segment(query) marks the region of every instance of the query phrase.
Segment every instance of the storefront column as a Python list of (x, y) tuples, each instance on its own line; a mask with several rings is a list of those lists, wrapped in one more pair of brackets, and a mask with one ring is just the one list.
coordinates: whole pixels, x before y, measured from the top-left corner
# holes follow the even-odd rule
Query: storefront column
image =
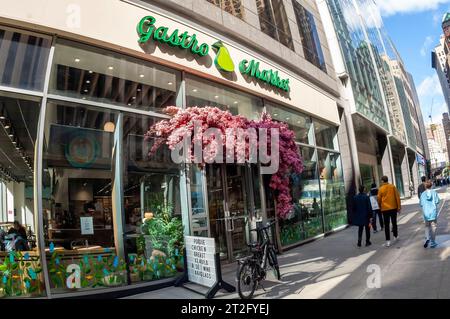
[(393, 163), (391, 145), (390, 140), (388, 136), (383, 136), (385, 139), (387, 143), (385, 148), (382, 152), (382, 162), (381, 160), (383, 176), (384, 175), (389, 178), (389, 182), (393, 184), (395, 184), (395, 178), (394, 167)]
[(113, 219), (114, 239), (116, 253), (119, 258), (124, 258), (124, 246), (125, 236), (123, 227), (124, 223), (123, 204), (123, 185), (122, 181), (123, 163), (123, 146), (122, 142), (123, 138), (123, 113), (119, 113), (116, 128), (114, 134), (114, 146), (112, 154), (113, 174), (114, 178), (111, 196), (112, 200)]
[(410, 186), (411, 176), (409, 168), (409, 161), (408, 156), (407, 149), (405, 146), (404, 151), (404, 155), (401, 163), (401, 167), (404, 185), (404, 189), (405, 195), (406, 198), (410, 198), (412, 195), (410, 190)]

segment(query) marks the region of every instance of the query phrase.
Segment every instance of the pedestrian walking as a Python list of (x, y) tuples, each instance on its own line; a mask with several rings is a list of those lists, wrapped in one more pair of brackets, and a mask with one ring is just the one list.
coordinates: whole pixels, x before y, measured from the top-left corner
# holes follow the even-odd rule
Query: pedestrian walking
[(378, 232), (377, 225), (377, 218), (379, 219), (380, 229), (380, 231), (383, 231), (384, 227), (384, 223), (382, 213), (381, 215), (380, 207), (378, 203), (378, 191), (379, 191), (376, 184), (374, 182), (371, 186), (370, 195), (370, 199), (372, 211), (373, 212), (372, 217), (372, 228), (375, 234), (376, 233)]
[(435, 240), (436, 238), (436, 234), (438, 214), (438, 207), (440, 200), (438, 195), (436, 191), (432, 189), (432, 182), (426, 182), (425, 187), (426, 187), (426, 191), (422, 193), (420, 200), (420, 204), (422, 208), (424, 221), (425, 221), (426, 232), (428, 232), (428, 236), (423, 247), (427, 248), (429, 243), (431, 248), (436, 248), (437, 244)]
[(353, 210), (354, 212), (353, 225), (358, 226), (358, 241), (357, 246), (361, 247), (362, 238), (363, 232), (365, 229), (366, 241), (366, 247), (371, 246), (370, 237), (370, 227), (372, 212), (369, 196), (365, 192), (365, 186), (360, 186), (358, 195), (354, 196), (353, 201)]
[(421, 179), (422, 183), (418, 186), (418, 196), (419, 200), (420, 200), (422, 193), (426, 190), (425, 183), (427, 182), (427, 178), (425, 176), (421, 177)]
[(394, 236), (397, 241), (398, 239), (398, 233), (397, 216), (401, 209), (401, 204), (399, 192), (395, 186), (389, 183), (389, 180), (387, 176), (382, 176), (382, 184), (379, 190), (378, 195), (378, 201), (384, 221), (384, 228), (385, 232), (386, 242), (385, 246), (389, 248), (391, 244), (390, 237), (390, 223), (392, 223), (392, 231)]

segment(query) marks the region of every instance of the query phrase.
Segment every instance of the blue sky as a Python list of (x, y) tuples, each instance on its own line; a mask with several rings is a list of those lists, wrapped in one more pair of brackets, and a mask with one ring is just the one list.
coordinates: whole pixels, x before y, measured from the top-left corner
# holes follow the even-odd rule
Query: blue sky
[(401, 55), (408, 70), (413, 75), (418, 91), (424, 118), (426, 124), (430, 123), (429, 117), (433, 99), (434, 99), (432, 115), (434, 123), (441, 122), (442, 117), (442, 113), (447, 111), (445, 103), (435, 70), (431, 68), (431, 52), (439, 42), (440, 36), (442, 34), (441, 23), (443, 15), (450, 10), (450, 0), (375, 0), (378, 4), (381, 10), (385, 27), (388, 33), (391, 37)]

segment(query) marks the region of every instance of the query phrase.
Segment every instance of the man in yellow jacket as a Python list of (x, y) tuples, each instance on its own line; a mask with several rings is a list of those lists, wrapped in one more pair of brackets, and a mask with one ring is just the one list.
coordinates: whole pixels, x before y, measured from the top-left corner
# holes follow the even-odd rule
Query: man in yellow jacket
[(392, 229), (395, 239), (398, 239), (398, 235), (397, 216), (401, 209), (401, 204), (399, 192), (395, 186), (391, 184), (388, 184), (389, 180), (387, 176), (382, 176), (382, 184), (379, 189), (378, 196), (378, 200), (381, 212), (383, 216), (385, 229), (386, 243), (385, 247), (389, 247), (391, 245), (390, 240), (390, 222), (392, 222)]

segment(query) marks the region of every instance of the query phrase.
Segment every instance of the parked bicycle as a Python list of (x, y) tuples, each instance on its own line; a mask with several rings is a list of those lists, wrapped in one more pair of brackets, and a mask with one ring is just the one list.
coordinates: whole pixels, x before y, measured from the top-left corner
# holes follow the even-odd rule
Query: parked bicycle
[(264, 289), (261, 284), (266, 278), (268, 270), (272, 268), (275, 276), (279, 281), (281, 277), (276, 252), (275, 246), (270, 237), (269, 231), (275, 223), (274, 220), (263, 227), (256, 227), (258, 228), (250, 231), (257, 232), (258, 243), (249, 244), (252, 255), (242, 259), (238, 260), (238, 268), (237, 272), (238, 290), (239, 296), (243, 299), (251, 299), (257, 287), (260, 286)]

